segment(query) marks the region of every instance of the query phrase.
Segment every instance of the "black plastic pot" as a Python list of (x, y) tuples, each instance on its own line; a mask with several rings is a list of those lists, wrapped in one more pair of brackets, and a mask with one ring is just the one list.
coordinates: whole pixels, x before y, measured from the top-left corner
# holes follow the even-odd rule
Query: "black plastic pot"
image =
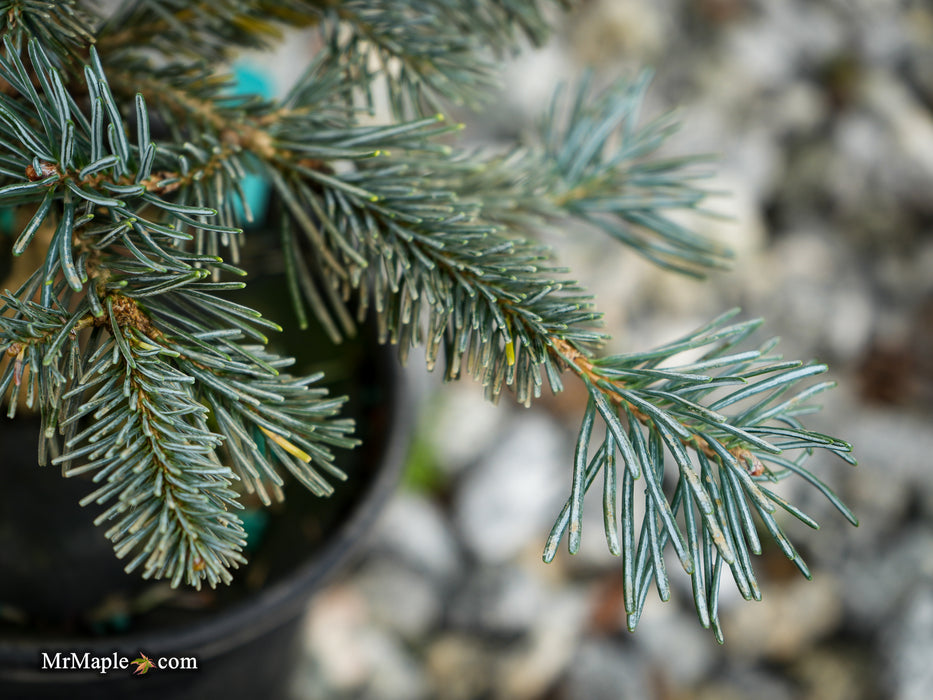
[[(358, 359), (351, 390), (363, 446), (352, 452), (348, 483), (338, 486), (335, 524), (327, 526), (316, 547), (306, 547), (290, 534), (294, 522), (266, 535), (264, 544), (284, 554), (267, 566), (267, 584), (244, 599), (224, 601), (223, 597), (237, 597), (219, 589), (217, 607), (189, 613), (156, 611), (124, 634), (103, 637), (86, 634), (44, 634), (34, 631), (0, 632), (0, 699), (37, 698), (100, 698), (244, 699), (285, 697), (298, 654), (302, 613), (314, 592), (343, 566), (362, 540), (397, 482), (408, 444), (410, 426), (403, 381), (389, 352), (379, 352), (374, 359)], [(39, 571), (34, 583), (45, 603), (59, 588), (63, 611), (87, 604), (85, 591), (97, 572), (108, 578), (112, 573), (101, 569), (121, 568), (108, 550), (106, 560), (84, 551), (71, 555), (62, 569), (62, 552), (47, 557), (58, 574)], [(136, 659), (142, 652), (151, 659), (194, 657), (197, 670), (154, 669), (141, 676), (133, 676), (134, 666), (102, 673), (43, 670), (43, 652), (53, 661), (55, 653)], [(7, 476), (12, 469), (7, 458), (0, 472), (0, 487), (13, 499), (28, 502), (41, 519), (41, 509), (58, 509), (56, 502), (34, 492), (11, 493)], [(63, 501), (76, 502), (74, 489), (86, 494), (86, 488), (63, 481), (54, 467), (37, 468), (33, 459), (28, 469), (39, 472)], [(283, 513), (301, 512), (309, 495), (293, 486), (288, 489)], [(31, 527), (21, 522), (22, 513), (0, 512), (0, 533), (4, 519), (25, 531)], [(3, 452), (10, 456), (11, 435), (0, 432)], [(119, 572), (120, 580), (137, 583), (136, 578)], [(250, 571), (240, 570), (236, 577), (250, 579)], [(15, 568), (8, 551), (6, 567)], [(83, 512), (82, 521), (90, 521), (93, 515)], [(31, 450), (35, 443), (31, 438), (24, 443)], [(48, 547), (61, 547), (63, 543), (47, 542)], [(20, 433), (33, 427), (15, 426)], [(4, 590), (0, 583), (0, 607)]]

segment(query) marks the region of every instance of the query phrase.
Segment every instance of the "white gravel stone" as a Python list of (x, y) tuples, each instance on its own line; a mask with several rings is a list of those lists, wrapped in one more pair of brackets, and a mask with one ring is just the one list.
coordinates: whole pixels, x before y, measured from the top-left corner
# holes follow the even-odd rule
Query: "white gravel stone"
[(903, 700), (927, 700), (933, 687), (933, 596), (933, 589), (928, 584), (921, 587), (909, 598), (895, 623), (885, 634), (885, 650), (887, 677), (891, 696)]
[(355, 583), (365, 598), (374, 622), (409, 641), (416, 641), (424, 637), (436, 627), (440, 620), (443, 606), (442, 593), (437, 584), (424, 575), (411, 569), (407, 565), (377, 557), (367, 562), (355, 579)]
[(648, 664), (632, 644), (624, 644), (606, 640), (586, 640), (579, 647), (570, 668), (566, 685), (567, 696), (575, 700), (617, 700), (621, 697), (636, 698), (652, 698)]
[[(657, 668), (665, 668), (665, 674), (671, 682), (682, 688), (689, 688), (706, 676), (719, 655), (721, 649), (710, 632), (699, 625), (695, 615), (688, 614), (674, 602), (661, 603), (652, 592), (639, 622), (634, 638), (635, 643)], [(682, 571), (672, 570), (671, 575), (681, 576)]]
[(481, 569), (472, 573), (450, 603), (448, 611), (448, 622), (459, 629), (465, 629), (477, 634), (498, 637), (520, 636), (535, 625), (536, 619), (546, 613), (546, 593), (543, 580), (532, 571), (527, 571), (515, 566), (495, 566)]
[(533, 544), (541, 546), (569, 491), (571, 475), (572, 449), (556, 424), (542, 415), (529, 413), (524, 416), (485, 459), (466, 475), (454, 501), (454, 513), (459, 532), (471, 553), (483, 561), (493, 563), (506, 561)]
[(536, 700), (555, 684), (570, 666), (583, 633), (588, 603), (585, 591), (571, 586), (552, 591), (541, 608), (526, 644), (504, 658), (502, 664), (502, 679), (498, 698), (505, 700)]
[(929, 527), (915, 526), (910, 530), (886, 539), (881, 552), (875, 547), (864, 547), (862, 551), (851, 554), (840, 563), (841, 578), (845, 583), (842, 589), (848, 618), (855, 627), (869, 633), (884, 628), (896, 615), (898, 608), (920, 581), (933, 581), (933, 531)]
[(841, 582), (826, 572), (809, 582), (802, 577), (777, 585), (765, 586), (762, 592), (764, 600), (736, 605), (723, 615), (724, 636), (732, 654), (736, 658), (786, 661), (794, 658), (804, 649), (830, 634), (842, 620), (843, 608), (839, 591)]
[(328, 688), (327, 696), (373, 697), (382, 700), (420, 700), (429, 696), (427, 682), (416, 661), (395, 636), (369, 617), (367, 600), (355, 586), (345, 584), (332, 587), (315, 598), (308, 612), (305, 637), (311, 672), (304, 674), (315, 676), (302, 683), (299, 677), (296, 689), (299, 700), (317, 700), (322, 686)]
[(500, 438), (503, 430), (507, 428), (514, 412), (505, 400), (499, 405), (494, 405), (485, 399), (482, 388), (470, 380), (465, 380), (461, 383), (443, 386), (441, 396), (433, 397), (426, 405), (423, 420), (423, 434), (435, 455), (438, 467), (448, 475), (455, 475), (487, 453)]
[(391, 501), (379, 520), (372, 538), (371, 551), (377, 554), (381, 552), (401, 559), (420, 573), (430, 576), (442, 583), (448, 583), (458, 578), (462, 564), (461, 550), (447, 517), (440, 508), (426, 497), (406, 492), (400, 492)]

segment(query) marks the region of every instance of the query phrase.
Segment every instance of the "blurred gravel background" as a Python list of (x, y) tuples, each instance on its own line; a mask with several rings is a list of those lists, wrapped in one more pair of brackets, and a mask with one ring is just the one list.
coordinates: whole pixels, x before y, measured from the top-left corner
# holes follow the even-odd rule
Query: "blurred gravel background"
[(540, 557), (546, 533), (569, 490), (573, 443), (585, 398), (573, 392), (539, 402), (537, 410), (485, 405), (480, 388), (468, 382), (443, 388), (413, 358), (410, 376), (426, 397), (408, 475), (355, 568), (317, 596), (307, 617), (305, 654), (296, 699), (375, 700), (608, 700), (617, 698), (812, 700), (933, 697), (933, 113), (933, 5), (925, 0), (589, 0), (561, 28), (550, 45), (511, 63), (502, 95), (482, 115), (462, 116), (473, 139), (492, 143), (513, 138), (539, 115), (556, 83), (594, 64), (606, 80), (651, 65), (656, 73), (645, 115), (679, 107), (684, 127), (669, 148), (672, 153), (713, 152), (722, 155), (715, 186), (731, 193), (713, 203), (733, 221), (698, 220), (695, 226), (734, 245), (738, 255), (734, 270), (700, 283), (659, 272), (601, 235), (570, 230), (556, 242), (605, 312), (616, 350), (644, 349), (693, 328), (733, 305), (767, 319), (767, 332), (781, 336), (785, 356), (826, 360), (839, 383), (814, 426), (853, 441), (862, 466), (812, 462), (858, 514), (862, 526), (853, 529), (817, 492), (800, 487), (794, 501), (822, 523), (821, 533), (787, 526), (815, 574), (807, 583), (779, 552), (766, 551), (756, 564), (765, 600), (749, 604), (725, 589), (721, 606), (727, 644), (721, 648), (697, 622), (685, 576), (668, 605), (652, 596), (635, 635), (625, 631), (619, 562), (605, 552), (598, 502), (586, 523), (582, 553), (544, 565)]

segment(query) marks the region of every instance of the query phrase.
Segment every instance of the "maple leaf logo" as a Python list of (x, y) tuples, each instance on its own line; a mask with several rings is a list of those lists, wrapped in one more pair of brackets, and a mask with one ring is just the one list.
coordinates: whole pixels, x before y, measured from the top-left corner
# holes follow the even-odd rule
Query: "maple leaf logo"
[(152, 660), (140, 651), (140, 657), (130, 662), (138, 666), (134, 672), (134, 675), (143, 675), (154, 667)]

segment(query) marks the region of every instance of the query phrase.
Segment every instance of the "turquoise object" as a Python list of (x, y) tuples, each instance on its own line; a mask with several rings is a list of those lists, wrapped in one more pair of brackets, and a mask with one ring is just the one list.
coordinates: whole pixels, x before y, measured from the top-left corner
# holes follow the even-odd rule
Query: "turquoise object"
[[(242, 63), (234, 67), (235, 86), (233, 91), (235, 95), (257, 95), (270, 100), (273, 96), (274, 90), (272, 82), (265, 73), (248, 64)], [(269, 202), (270, 184), (265, 178), (257, 175), (247, 174), (240, 183), (253, 218), (252, 226), (261, 225), (265, 220)], [(245, 213), (242, 203), (238, 201), (237, 206), (238, 212), (242, 217)]]
[(13, 234), (14, 216), (14, 209), (11, 207), (0, 208), (0, 234), (5, 236)]
[(256, 550), (262, 542), (263, 536), (269, 524), (269, 515), (265, 508), (252, 508), (244, 510), (239, 514), (246, 534), (246, 544), (245, 548), (248, 553)]

